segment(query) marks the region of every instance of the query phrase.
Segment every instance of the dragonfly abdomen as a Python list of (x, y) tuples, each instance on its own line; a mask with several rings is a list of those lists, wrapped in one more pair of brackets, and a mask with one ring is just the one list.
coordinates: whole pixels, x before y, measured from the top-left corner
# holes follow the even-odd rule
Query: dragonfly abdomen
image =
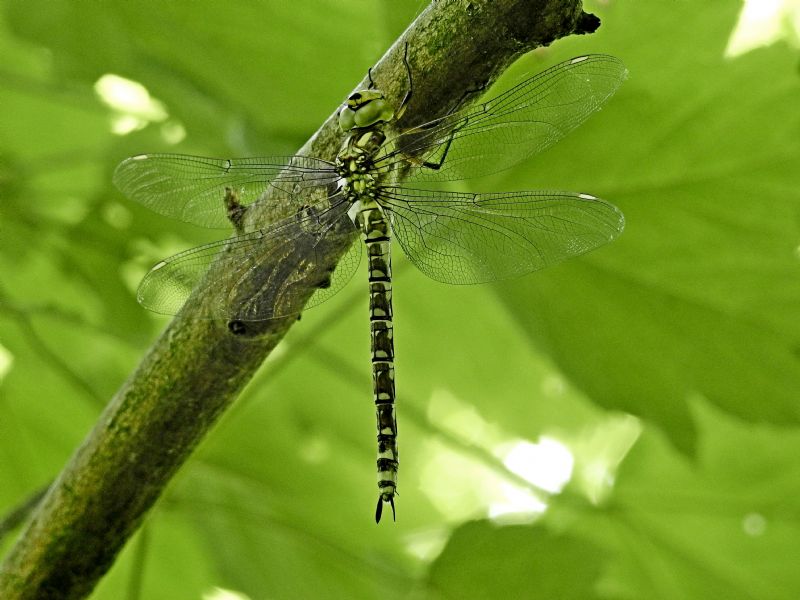
[(395, 400), (392, 291), (391, 268), (390, 226), (381, 208), (374, 200), (357, 201), (353, 206), (354, 220), (361, 231), (367, 248), (370, 301), (371, 358), (372, 364), (374, 402), (376, 407), (377, 435), (377, 472), (379, 496), (376, 512), (376, 521), (380, 520), (384, 501), (390, 504), (394, 515), (394, 496), (396, 492), (398, 463), (396, 414), (394, 405)]

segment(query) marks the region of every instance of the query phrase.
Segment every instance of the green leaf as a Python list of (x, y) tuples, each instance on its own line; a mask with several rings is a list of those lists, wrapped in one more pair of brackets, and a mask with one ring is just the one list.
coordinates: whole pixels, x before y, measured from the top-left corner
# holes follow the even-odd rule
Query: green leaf
[(550, 520), (558, 527), (568, 525), (571, 532), (606, 548), (610, 566), (603, 578), (603, 588), (614, 598), (772, 598), (779, 600), (794, 598), (800, 586), (800, 575), (794, 567), (798, 556), (796, 540), (800, 534), (797, 517), (800, 506), (800, 473), (794, 458), (800, 450), (800, 436), (797, 431), (748, 424), (728, 418), (699, 398), (691, 403), (700, 439), (695, 463), (676, 453), (661, 436), (646, 433), (619, 471), (615, 491), (608, 503), (596, 508), (557, 508)]
[(500, 597), (510, 599), (539, 599), (588, 600), (601, 597), (595, 593), (595, 583), (600, 574), (605, 559), (599, 547), (567, 535), (555, 535), (540, 527), (524, 526), (497, 527), (486, 521), (464, 524), (454, 532), (442, 554), (432, 566), (426, 582), (431, 598), (443, 598), (480, 599), (490, 597)]
[(502, 287), (498, 293), (534, 342), (555, 359), (560, 369), (599, 405), (640, 415), (662, 427), (679, 447), (689, 452), (696, 442), (687, 407), (688, 396), (698, 392), (729, 413), (754, 421), (797, 423), (800, 418), (797, 393), (800, 370), (796, 349), (800, 336), (800, 266), (796, 251), (800, 230), (796, 167), (800, 162), (800, 118), (795, 101), (800, 91), (795, 59), (781, 47), (766, 48), (729, 60), (721, 55), (736, 15), (732, 3), (714, 2), (702, 7), (661, 2), (662, 16), (648, 20), (655, 7), (631, 4), (616, 6), (611, 23), (646, 22), (653, 37), (674, 35), (677, 26), (688, 41), (702, 35), (703, 44), (676, 44), (668, 51), (643, 45), (631, 30), (610, 42), (607, 49), (625, 60), (631, 75), (613, 101), (578, 132), (532, 163), (530, 173), (515, 172), (513, 184), (559, 187), (596, 194), (618, 205), (626, 215), (626, 230), (617, 242), (584, 258)]

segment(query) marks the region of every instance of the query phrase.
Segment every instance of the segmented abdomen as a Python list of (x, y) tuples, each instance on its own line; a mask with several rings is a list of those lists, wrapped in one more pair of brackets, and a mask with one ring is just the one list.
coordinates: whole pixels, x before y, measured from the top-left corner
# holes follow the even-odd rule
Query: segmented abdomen
[(361, 204), (356, 217), (356, 225), (361, 229), (367, 249), (370, 296), (370, 320), (373, 388), (376, 411), (378, 452), (377, 463), (379, 496), (375, 520), (380, 521), (383, 503), (390, 503), (394, 517), (394, 496), (396, 492), (398, 462), (397, 439), (397, 428), (394, 404), (395, 400), (391, 266), (390, 241), (390, 226), (379, 206), (374, 201)]

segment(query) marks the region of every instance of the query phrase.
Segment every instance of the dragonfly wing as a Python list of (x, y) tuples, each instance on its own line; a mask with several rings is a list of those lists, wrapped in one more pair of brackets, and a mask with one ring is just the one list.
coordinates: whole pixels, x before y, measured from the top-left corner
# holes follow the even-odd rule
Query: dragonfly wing
[[(406, 181), (438, 181), (470, 178), (501, 171), (548, 148), (581, 124), (593, 113), (600, 109), (615, 92), (627, 75), (627, 70), (619, 59), (606, 55), (589, 55), (572, 59), (554, 66), (526, 80), (504, 93), (486, 102), (407, 131), (394, 138), (396, 151), (385, 156), (383, 167), (389, 169), (394, 162), (402, 163), (410, 158), (420, 165), (407, 174)], [(438, 170), (422, 164), (442, 162)]]
[(231, 228), (225, 205), (226, 189), (232, 189), (241, 205), (248, 205), (258, 200), (270, 186), (280, 189), (288, 198), (314, 187), (329, 185), (337, 181), (338, 177), (332, 164), (320, 159), (299, 156), (289, 157), (264, 157), (237, 159), (222, 159), (173, 154), (144, 154), (125, 159), (115, 170), (113, 181), (123, 194), (160, 214), (200, 226), (214, 228)]
[(200, 298), (193, 314), (199, 318), (258, 321), (301, 313), (307, 296), (302, 294), (310, 280), (322, 288), (315, 294), (317, 304), (331, 297), (347, 283), (358, 263), (351, 251), (346, 254), (342, 268), (332, 272), (323, 270), (321, 257), (326, 256), (334, 245), (343, 245), (352, 240), (356, 230), (346, 215), (349, 203), (340, 201), (324, 211), (305, 212), (302, 217), (287, 218), (260, 230), (187, 250), (162, 261), (150, 270), (140, 284), (137, 295), (139, 301), (145, 308), (161, 314), (176, 314), (188, 299), (196, 285), (203, 279), (206, 286), (216, 288), (215, 302)]
[(350, 246), (347, 252), (339, 261), (329, 280), (324, 280), (322, 285), (317, 289), (305, 305), (304, 309), (308, 309), (319, 305), (325, 302), (340, 291), (350, 281), (357, 270), (361, 260), (363, 243), (359, 240)]
[(518, 192), (479, 194), (388, 188), (379, 200), (389, 214), (393, 232), (407, 256), (423, 273), (438, 281), (454, 284), (480, 283), (523, 275), (587, 252), (613, 240), (624, 229), (624, 217), (616, 207), (591, 195), (566, 192), (526, 191)]

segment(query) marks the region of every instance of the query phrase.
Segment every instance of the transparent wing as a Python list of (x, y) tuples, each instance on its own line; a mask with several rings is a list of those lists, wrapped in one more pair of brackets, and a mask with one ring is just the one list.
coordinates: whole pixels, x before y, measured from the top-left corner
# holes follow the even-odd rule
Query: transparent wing
[(350, 280), (360, 261), (361, 243), (354, 243), (333, 272), (322, 270), (319, 257), (325, 255), (334, 244), (343, 244), (351, 241), (356, 230), (347, 216), (348, 203), (340, 201), (332, 207), (321, 212), (308, 210), (302, 218), (293, 217), (277, 222), (266, 228), (239, 236), (190, 249), (163, 260), (150, 270), (140, 284), (137, 295), (139, 302), (147, 309), (164, 314), (176, 314), (186, 302), (195, 286), (204, 278), (207, 286), (215, 287), (219, 292), (214, 295), (216, 302), (205, 299), (198, 303), (195, 314), (200, 318), (255, 321), (297, 314), (304, 308), (302, 291), (310, 280), (320, 287), (304, 307), (309, 308), (330, 298)]
[(304, 310), (315, 307), (327, 301), (341, 290), (350, 281), (357, 270), (361, 260), (363, 243), (360, 239), (352, 243), (345, 255), (339, 261), (335, 269), (331, 275), (329, 281), (324, 280), (322, 285), (317, 289), (305, 305)]
[(389, 214), (393, 232), (407, 256), (423, 273), (438, 281), (454, 284), (473, 284), (523, 275), (587, 252), (613, 240), (624, 229), (624, 217), (616, 207), (591, 195), (566, 192), (529, 191), (482, 194), (460, 193), (393, 188), (387, 188), (379, 200)]
[(268, 185), (279, 188), (289, 196), (298, 195), (306, 189), (334, 183), (338, 178), (332, 164), (320, 159), (305, 157), (266, 157), (235, 159), (222, 159), (173, 154), (144, 154), (125, 159), (115, 170), (113, 181), (123, 194), (160, 214), (200, 226), (214, 228), (231, 228), (224, 202), (227, 187), (235, 192), (240, 203), (246, 205), (253, 203), (266, 191)]
[(382, 168), (388, 169), (411, 158), (412, 163), (443, 162), (438, 169), (421, 166), (409, 172), (405, 181), (438, 181), (464, 179), (501, 171), (548, 148), (581, 124), (613, 95), (627, 75), (627, 70), (619, 59), (606, 55), (589, 55), (571, 59), (543, 71), (493, 99), (400, 134), (394, 139), (395, 149), (379, 161)]

